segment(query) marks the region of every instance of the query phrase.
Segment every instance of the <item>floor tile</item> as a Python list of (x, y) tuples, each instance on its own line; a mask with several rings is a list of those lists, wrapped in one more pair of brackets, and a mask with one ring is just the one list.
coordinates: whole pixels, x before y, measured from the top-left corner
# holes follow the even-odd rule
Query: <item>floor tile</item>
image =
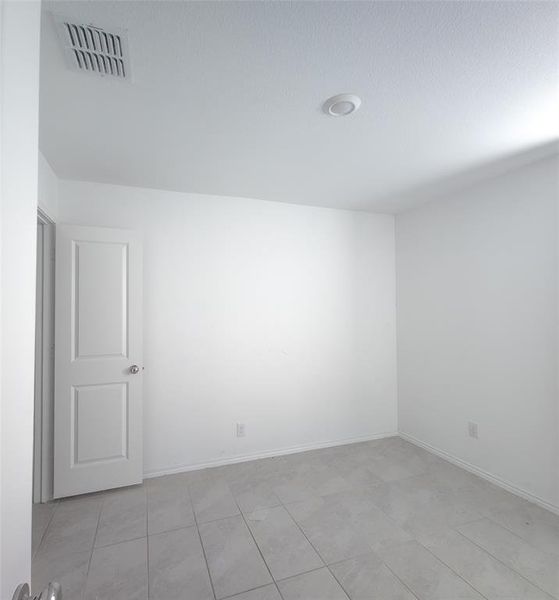
[(383, 450), (375, 454), (367, 460), (374, 474), (381, 480), (387, 482), (396, 481), (424, 473), (427, 469), (427, 465), (421, 459), (413, 458), (405, 458), (393, 453), (387, 452), (387, 450)]
[(149, 600), (168, 600), (176, 598), (190, 597), (197, 600), (214, 600), (208, 572), (198, 532), (196, 527), (192, 527), (150, 536), (148, 552), (149, 570)]
[(223, 468), (223, 476), (228, 483), (236, 482), (241, 483), (249, 483), (270, 481), (268, 480), (280, 472), (282, 464), (282, 457), (274, 457), (270, 458), (260, 459), (229, 465)]
[(416, 600), (415, 596), (404, 586), (384, 564), (380, 558), (374, 554), (369, 554), (329, 566), (330, 570), (348, 595), (351, 600)]
[(305, 502), (286, 505), (289, 511), (323, 559), (328, 564), (364, 554), (381, 547), (401, 543), (408, 540), (412, 537), (375, 506), (367, 490), (352, 490)]
[[(482, 492), (484, 488), (495, 487), (488, 485), (478, 477), (451, 463), (440, 459), (436, 462), (431, 462), (426, 473), (423, 474), (425, 480), (430, 482), (433, 485), (433, 489), (454, 491), (461, 494), (471, 488)], [(489, 497), (485, 496), (482, 500), (486, 501)]]
[(268, 481), (280, 471), (282, 467), (282, 462), (281, 464), (282, 457), (277, 456), (251, 461), (248, 463), (251, 476), (257, 476)]
[(198, 523), (203, 523), (238, 515), (240, 511), (230, 490), (226, 482), (220, 479), (219, 480), (209, 479), (195, 482), (190, 485), (190, 494), (194, 510)]
[(474, 475), (455, 465), (439, 459), (439, 462), (431, 466), (428, 473), (424, 475), (424, 480), (429, 486), (432, 492), (457, 499), (461, 506), (479, 515), (479, 518), (502, 514), (512, 509), (521, 507), (529, 504), (521, 498), (493, 484)]
[(549, 600), (549, 596), (531, 584), (525, 579), (501, 563), (456, 531), (433, 539), (426, 543), (428, 549), (455, 572), (468, 582), (488, 600), (497, 600), (503, 598), (517, 598), (525, 600)]
[(134, 486), (136, 487), (111, 492), (106, 496), (104, 501), (95, 542), (96, 547), (105, 546), (147, 536), (147, 520), (146, 491), (143, 486)]
[(254, 478), (247, 478), (240, 480), (232, 480), (229, 484), (230, 489), (240, 510), (244, 513), (252, 512), (264, 508), (268, 508), (280, 505), (281, 503), (279, 499), (273, 491), (271, 483), (264, 478), (255, 476)]
[(401, 545), (384, 550), (380, 554), (382, 559), (396, 576), (421, 600), (448, 600), (469, 599), (482, 600), (482, 596), (463, 580), (416, 541), (412, 541)]
[(484, 515), (521, 537), (533, 546), (547, 552), (559, 555), (559, 516), (531, 503), (517, 499), (515, 506), (504, 506), (500, 504), (485, 509)]
[(332, 468), (339, 472), (352, 488), (363, 487), (375, 485), (383, 482), (375, 472), (370, 464), (365, 461), (360, 461), (350, 454), (346, 454), (332, 459)]
[(482, 520), (459, 527), (458, 531), (470, 540), (510, 568), (518, 573), (543, 590), (559, 598), (559, 557), (553, 554), (547, 553), (532, 546), (515, 534), (488, 519)]
[(273, 491), (283, 504), (287, 503), (311, 499), (317, 496), (315, 489), (311, 486), (310, 475), (311, 468), (306, 465), (298, 465), (288, 469), (285, 469), (274, 478), (272, 484)]
[(216, 479), (215, 475), (220, 469), (220, 467), (211, 467), (213, 468), (198, 469), (185, 473), (187, 477), (187, 485), (190, 486), (195, 483), (203, 481), (208, 481)]
[[(402, 474), (411, 475), (416, 475), (425, 473), (433, 462), (433, 455), (418, 447), (400, 438), (395, 437), (386, 440), (372, 456), (375, 466), (380, 467), (386, 465), (387, 469), (384, 476), (389, 475), (391, 467), (396, 475), (401, 468)], [(389, 476), (387, 480), (394, 480)]]
[(163, 485), (151, 485), (146, 488), (147, 494), (148, 518), (148, 534), (153, 534), (191, 526), (195, 524), (195, 520), (189, 493), (185, 483), (183, 486), (173, 485)]
[(263, 587), (233, 596), (226, 600), (282, 600), (282, 599), (275, 584), (271, 584)]
[(278, 582), (279, 589), (284, 600), (348, 600), (348, 597), (329, 571), (325, 568), (312, 572), (300, 575)]
[(459, 525), (479, 519), (481, 515), (462, 499), (460, 494), (456, 492), (450, 487), (442, 485), (426, 475), (420, 475), (399, 481), (387, 483), (370, 488), (370, 493), (374, 503), (385, 513), (403, 528), (415, 535), (421, 535), (441, 532)]
[(32, 507), (32, 554), (35, 554), (38, 549), (48, 526), (57, 506), (57, 501), (46, 503), (34, 503)]
[(60, 501), (56, 511), (44, 536), (41, 546), (48, 554), (50, 558), (54, 559), (59, 556), (63, 557), (79, 552), (90, 551), (93, 546), (103, 499), (101, 495), (86, 496)]
[(52, 577), (62, 581), (65, 600), (144, 600), (151, 588), (151, 600), (178, 598), (212, 600), (215, 592), (218, 600), (280, 600), (281, 595), (271, 577), (280, 582), (285, 600), (325, 600), (348, 596), (353, 600), (475, 600), (548, 600), (559, 597), (559, 517), (550, 513), (466, 471), (395, 437), (147, 479), (144, 485), (61, 500), (54, 511), (50, 505), (34, 506), (32, 583), (38, 592)]
[(442, 463), (451, 464), (446, 461), (444, 461), (435, 455), (397, 436), (385, 439), (385, 447), (377, 453), (375, 453), (405, 462), (417, 463), (417, 470), (420, 465), (422, 470), (427, 469), (432, 465)]
[(190, 480), (190, 472), (183, 472), (179, 473), (155, 477), (151, 477), (144, 480), (144, 487), (148, 490), (153, 488), (158, 489), (176, 489), (187, 488)]
[(84, 600), (148, 600), (147, 540), (144, 538), (95, 549), (93, 553), (85, 590)]
[(367, 536), (348, 519), (345, 507), (331, 498), (315, 498), (310, 500), (286, 505), (287, 510), (302, 529), (304, 533), (326, 564), (332, 563), (370, 552), (371, 548)]
[(366, 538), (370, 547), (374, 550), (387, 546), (401, 543), (412, 539), (409, 533), (405, 532), (402, 528), (375, 505), (367, 490), (356, 490), (330, 497), (341, 504), (345, 510), (349, 520)]
[(247, 523), (273, 576), (276, 580), (285, 578), (324, 566), (322, 561), (309, 542), (284, 507), (280, 506), (249, 513), (246, 517)]
[(32, 593), (38, 596), (51, 581), (55, 581), (61, 584), (65, 600), (81, 600), (84, 587), (91, 554), (90, 550), (72, 553), (65, 555), (52, 556), (41, 548), (33, 559), (32, 570)]
[(323, 496), (338, 493), (352, 489), (353, 485), (341, 474), (329, 465), (313, 465), (308, 476), (310, 484), (315, 494), (319, 496)]
[(283, 503), (306, 500), (315, 497), (323, 496), (347, 490), (352, 488), (352, 484), (345, 479), (341, 473), (332, 463), (333, 459), (330, 454), (325, 452), (324, 450), (289, 455), (282, 458), (282, 462), (278, 466), (274, 491)]
[(199, 528), (216, 596), (219, 599), (271, 583), (272, 579), (256, 545), (242, 517), (237, 516), (202, 524)]

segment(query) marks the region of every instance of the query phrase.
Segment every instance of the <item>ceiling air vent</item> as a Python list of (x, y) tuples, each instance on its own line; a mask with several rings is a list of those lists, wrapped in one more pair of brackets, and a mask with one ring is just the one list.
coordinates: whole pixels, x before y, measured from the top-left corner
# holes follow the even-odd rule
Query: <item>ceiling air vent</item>
[(56, 16), (57, 27), (68, 65), (74, 70), (86, 73), (112, 77), (119, 79), (129, 80), (131, 75), (126, 31), (115, 29), (108, 30), (97, 26), (75, 23)]

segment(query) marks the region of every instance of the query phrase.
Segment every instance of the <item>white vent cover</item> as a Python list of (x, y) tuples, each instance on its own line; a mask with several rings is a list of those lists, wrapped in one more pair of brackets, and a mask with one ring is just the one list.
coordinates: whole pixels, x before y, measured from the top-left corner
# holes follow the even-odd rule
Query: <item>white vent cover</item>
[(55, 16), (59, 36), (62, 42), (68, 66), (74, 70), (86, 73), (129, 80), (131, 76), (128, 49), (127, 33), (123, 30), (115, 29), (108, 30), (100, 27), (72, 22), (61, 17)]

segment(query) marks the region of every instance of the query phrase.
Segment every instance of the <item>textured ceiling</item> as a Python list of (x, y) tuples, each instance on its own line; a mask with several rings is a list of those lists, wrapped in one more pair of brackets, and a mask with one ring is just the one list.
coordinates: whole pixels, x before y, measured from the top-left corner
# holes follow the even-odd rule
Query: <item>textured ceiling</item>
[[(44, 2), (41, 83), (41, 149), (60, 177), (201, 193), (246, 197), (354, 209), (396, 211), (416, 201), (414, 191), (499, 159), (559, 138), (558, 37), (559, 4), (554, 2), (345, 2), (242, 2), (98, 1)], [(108, 28), (115, 27), (128, 29), (133, 79), (130, 84), (67, 70), (50, 13)], [(364, 99), (360, 112), (345, 118), (326, 117), (320, 108), (327, 97), (342, 92), (355, 92)]]

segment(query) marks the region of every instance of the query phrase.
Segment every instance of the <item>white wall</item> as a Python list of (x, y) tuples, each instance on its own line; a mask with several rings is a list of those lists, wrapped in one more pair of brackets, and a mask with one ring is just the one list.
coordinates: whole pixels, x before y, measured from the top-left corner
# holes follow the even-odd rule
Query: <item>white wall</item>
[(39, 57), (40, 2), (0, 2), (0, 197), (0, 283), (1, 287), (0, 344), (0, 599), (11, 598), (17, 583), (30, 581), (31, 543), (32, 462), (33, 419), (36, 210), (37, 204)]
[(55, 222), (58, 214), (58, 179), (47, 160), (41, 152), (39, 152), (38, 179), (38, 206)]
[[(394, 217), (253, 200), (195, 195), (99, 184), (59, 181), (59, 221), (101, 226), (134, 228), (144, 232), (145, 471), (151, 473), (233, 457), (396, 432)], [(235, 438), (235, 422), (246, 422), (247, 438)]]
[[(501, 176), (455, 196), (436, 201), (403, 214), (396, 218), (398, 335), (399, 430), (468, 463), (559, 508), (559, 427), (557, 374), (558, 288), (557, 204), (559, 196), (559, 159), (552, 158)], [(479, 440), (467, 437), (467, 421), (479, 423)]]

